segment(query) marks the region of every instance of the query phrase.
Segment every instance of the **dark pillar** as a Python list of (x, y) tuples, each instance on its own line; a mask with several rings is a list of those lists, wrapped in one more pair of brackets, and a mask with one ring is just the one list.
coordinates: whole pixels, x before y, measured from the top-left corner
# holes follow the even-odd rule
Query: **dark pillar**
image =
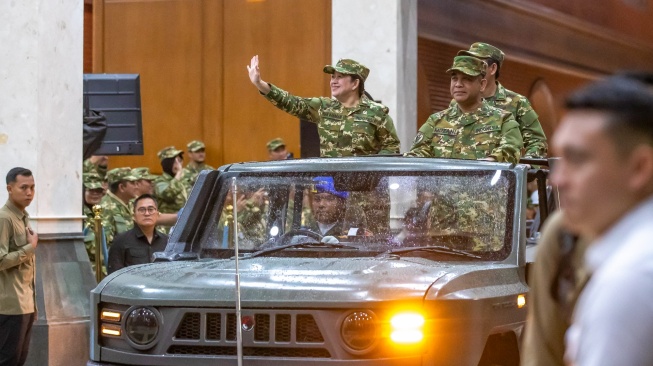
[(34, 366), (84, 365), (89, 357), (89, 293), (96, 283), (84, 245), (82, 233), (62, 234), (40, 234), (36, 257), (36, 292), (38, 316), (34, 325), (27, 365)]

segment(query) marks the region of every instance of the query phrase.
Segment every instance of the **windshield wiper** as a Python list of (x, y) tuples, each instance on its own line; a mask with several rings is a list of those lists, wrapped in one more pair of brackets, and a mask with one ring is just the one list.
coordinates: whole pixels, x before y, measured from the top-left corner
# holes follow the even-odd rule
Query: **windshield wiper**
[(480, 259), (482, 257), (463, 250), (450, 248), (445, 246), (422, 246), (420, 247), (414, 247), (394, 249), (389, 250), (382, 253), (377, 256), (378, 257), (391, 254), (399, 254), (412, 252), (417, 251), (423, 251), (440, 253), (457, 255), (476, 259)]
[(348, 245), (342, 244), (336, 244), (320, 242), (321, 243), (297, 243), (274, 247), (257, 251), (243, 257), (243, 259), (253, 258), (269, 254), (291, 248), (323, 248), (346, 249), (354, 249), (359, 250), (359, 248), (355, 246)]

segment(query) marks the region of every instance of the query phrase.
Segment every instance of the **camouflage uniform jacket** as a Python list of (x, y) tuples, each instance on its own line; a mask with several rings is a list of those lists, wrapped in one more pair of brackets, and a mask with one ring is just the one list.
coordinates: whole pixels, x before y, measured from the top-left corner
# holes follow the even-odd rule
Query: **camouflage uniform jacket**
[(182, 180), (178, 180), (164, 172), (164, 173), (155, 180), (154, 185), (155, 194), (158, 200), (159, 210), (162, 213), (176, 213), (183, 207), (187, 200), (188, 189), (186, 184)]
[(393, 121), (388, 114), (388, 108), (365, 97), (361, 98), (359, 105), (352, 108), (347, 108), (334, 98), (319, 97), (313, 98), (302, 98), (294, 96), (270, 83), (271, 91), (264, 97), (277, 107), (283, 111), (317, 124), (320, 143), (320, 157), (355, 156), (377, 154), (395, 154), (399, 153), (400, 144)]
[(115, 236), (120, 233), (130, 230), (133, 226), (133, 220), (131, 207), (111, 192), (109, 190), (102, 199), (100, 204), (102, 207), (102, 224), (104, 228), (107, 242), (107, 247), (109, 247)]
[[(266, 230), (266, 221), (264, 213), (265, 207), (263, 210), (250, 202), (247, 202), (243, 210), (238, 212), (238, 229), (239, 247), (245, 249), (256, 249), (267, 239)], [(224, 247), (233, 247), (233, 206), (228, 205), (223, 208), (218, 225), (224, 235), (225, 230), (229, 230), (228, 243), (220, 243)]]
[(196, 168), (188, 164), (183, 170), (182, 179), (185, 183), (189, 190), (190, 191), (195, 183), (197, 177), (202, 170), (214, 170), (216, 169), (204, 163), (202, 163)]
[(239, 237), (245, 241), (245, 247), (249, 247), (256, 248), (262, 244), (266, 239), (266, 222), (264, 210), (250, 202), (247, 202), (244, 210), (240, 213), (238, 218), (239, 224)]
[(506, 198), (494, 191), (483, 196), (479, 196), (461, 189), (442, 187), (432, 202), (428, 215), (429, 219), (428, 230), (430, 235), (459, 235), (467, 238), (467, 246), (463, 249), (479, 251), (496, 251), (501, 249), (504, 244), (506, 208), (504, 203)]
[(90, 208), (85, 204), (83, 206), (83, 213), (85, 217), (84, 222), (83, 228), (85, 232), (84, 240), (87, 252), (92, 263), (94, 262), (94, 249), (95, 245), (94, 224), (94, 214)]
[[(547, 144), (547, 140), (537, 115), (526, 97), (517, 93), (507, 89), (497, 82), (497, 89), (494, 96), (489, 98), (485, 98), (485, 101), (492, 106), (511, 113), (519, 125), (520, 132), (521, 132), (525, 150), (524, 156), (535, 157), (546, 157), (548, 148)], [(456, 102), (452, 100), (450, 106), (454, 106)]]
[[(85, 217), (84, 222), (84, 229), (85, 233), (84, 240), (85, 246), (89, 259), (92, 268), (95, 273), (95, 243), (94, 220), (95, 215), (87, 205), (83, 205), (83, 213)], [(106, 275), (106, 270), (105, 266), (102, 266), (103, 273)]]
[(493, 107), (484, 102), (477, 112), (470, 113), (463, 113), (457, 105), (440, 112), (431, 115), (415, 137), (411, 150), (405, 156), (449, 158), (474, 160), (493, 156), (498, 162), (518, 162), (523, 144), (518, 125), (511, 114)]

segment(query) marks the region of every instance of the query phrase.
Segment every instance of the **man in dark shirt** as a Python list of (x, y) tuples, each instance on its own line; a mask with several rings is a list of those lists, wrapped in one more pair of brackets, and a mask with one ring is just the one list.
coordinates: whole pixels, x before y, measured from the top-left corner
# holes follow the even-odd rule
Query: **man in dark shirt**
[(108, 274), (125, 267), (133, 265), (150, 263), (153, 252), (165, 250), (168, 238), (166, 235), (161, 233), (156, 230), (156, 222), (159, 215), (157, 202), (151, 194), (144, 194), (135, 199), (133, 216), (135, 225), (134, 228), (116, 236), (109, 251), (108, 266)]

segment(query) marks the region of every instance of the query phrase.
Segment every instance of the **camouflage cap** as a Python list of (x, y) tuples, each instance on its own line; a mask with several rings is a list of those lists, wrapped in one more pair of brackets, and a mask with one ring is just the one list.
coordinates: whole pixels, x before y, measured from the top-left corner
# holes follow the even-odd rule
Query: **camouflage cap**
[(132, 169), (128, 167), (123, 167), (121, 168), (115, 168), (107, 172), (107, 178), (109, 185), (111, 185), (117, 182), (126, 181), (136, 181), (139, 179), (132, 174)]
[(467, 56), (471, 56), (483, 59), (487, 58), (491, 58), (498, 62), (500, 67), (505, 59), (505, 54), (499, 49), (491, 45), (486, 43), (477, 42), (472, 44), (468, 50), (461, 50), (456, 54), (460, 56), (466, 55)]
[(149, 168), (145, 167), (137, 167), (139, 168), (134, 168), (132, 171), (132, 175), (139, 179), (140, 180), (148, 180), (152, 181), (156, 179), (158, 177), (157, 176), (150, 173)]
[(357, 75), (361, 77), (365, 81), (369, 74), (370, 70), (366, 67), (356, 61), (349, 59), (340, 59), (335, 66), (330, 65), (326, 65), (323, 70), (325, 73), (332, 74), (335, 72), (339, 72), (344, 74), (353, 75)]
[(266, 146), (267, 146), (268, 151), (272, 151), (282, 146), (286, 146), (285, 142), (280, 138), (276, 138), (267, 142)]
[(101, 189), (103, 188), (102, 183), (103, 182), (101, 177), (100, 176), (97, 172), (86, 172), (88, 173), (83, 173), (83, 184), (85, 188), (90, 190), (95, 189)]
[(450, 73), (455, 70), (459, 71), (467, 75), (472, 76), (485, 75), (487, 72), (487, 63), (481, 59), (470, 56), (456, 56), (453, 63), (452, 67), (445, 72)]
[(183, 151), (177, 149), (173, 146), (169, 146), (164, 148), (157, 153), (158, 159), (163, 160), (167, 158), (172, 158), (177, 156), (183, 154)]
[(195, 152), (201, 149), (205, 149), (205, 144), (201, 141), (197, 140), (193, 140), (187, 144), (187, 150), (190, 152)]

